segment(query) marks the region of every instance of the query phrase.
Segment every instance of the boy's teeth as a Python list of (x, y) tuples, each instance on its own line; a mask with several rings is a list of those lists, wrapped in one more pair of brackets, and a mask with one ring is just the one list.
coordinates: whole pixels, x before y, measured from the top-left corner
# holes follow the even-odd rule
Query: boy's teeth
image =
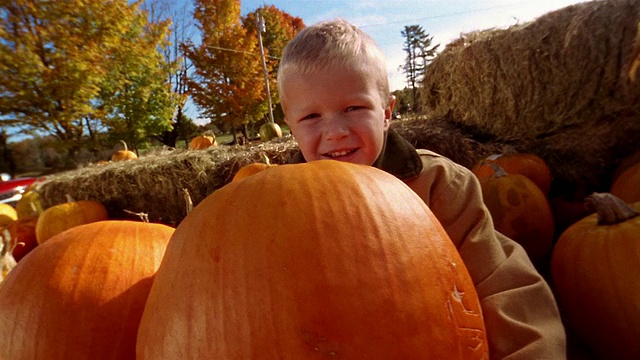
[(348, 154), (350, 152), (346, 151), (341, 151), (339, 152), (329, 153), (328, 155), (331, 157), (335, 157), (344, 156)]

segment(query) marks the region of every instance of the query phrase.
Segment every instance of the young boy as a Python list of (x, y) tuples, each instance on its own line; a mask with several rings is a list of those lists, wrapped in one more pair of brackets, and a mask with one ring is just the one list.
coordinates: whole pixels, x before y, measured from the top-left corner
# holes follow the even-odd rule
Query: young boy
[(279, 94), (286, 121), (299, 145), (300, 153), (293, 157), (291, 163), (329, 159), (375, 166), (388, 172), (403, 180), (422, 198), (442, 224), (459, 251), (475, 284), (482, 306), (492, 359), (562, 359), (566, 357), (566, 339), (556, 303), (548, 285), (536, 271), (522, 247), (494, 230), (490, 214), (483, 203), (479, 182), (469, 170), (431, 151), (416, 149), (388, 127), (395, 100), (390, 94), (385, 60), (381, 51), (368, 35), (343, 20), (338, 19), (317, 24), (303, 30), (286, 46), (278, 73)]

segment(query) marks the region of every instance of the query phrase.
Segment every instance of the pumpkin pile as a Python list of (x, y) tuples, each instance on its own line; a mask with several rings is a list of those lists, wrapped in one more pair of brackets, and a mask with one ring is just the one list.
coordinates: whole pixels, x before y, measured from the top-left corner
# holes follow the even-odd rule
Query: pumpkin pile
[(419, 197), (397, 178), (373, 167), (324, 160), (303, 164), (275, 166), (224, 186), (198, 204), (177, 227), (156, 275), (139, 327), (137, 347), (138, 359), (212, 358), (223, 359), (304, 359), (315, 357), (402, 359), (422, 358), (445, 359), (482, 359), (487, 357), (488, 347), (479, 303), (473, 284), (457, 251), (436, 219)]
[(29, 255), (23, 258), (0, 285), (0, 327), (3, 331), (0, 341), (0, 359), (88, 359), (96, 357), (114, 359), (135, 359), (135, 345), (138, 326), (153, 278), (174, 229), (165, 225), (130, 221), (108, 220), (74, 227), (51, 238), (31, 251)]

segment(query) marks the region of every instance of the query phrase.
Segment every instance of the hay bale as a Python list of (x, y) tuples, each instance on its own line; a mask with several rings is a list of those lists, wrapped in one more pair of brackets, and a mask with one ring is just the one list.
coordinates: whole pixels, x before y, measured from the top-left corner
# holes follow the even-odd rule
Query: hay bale
[[(183, 189), (187, 190), (194, 206), (210, 194), (230, 181), (239, 168), (253, 162), (262, 161), (261, 153), (265, 154), (273, 164), (285, 164), (298, 149), (297, 143), (290, 135), (269, 142), (245, 146), (219, 146), (204, 150), (158, 149), (133, 161), (115, 162), (104, 165), (92, 165), (49, 176), (37, 187), (44, 208), (65, 202), (68, 194), (75, 200), (96, 200), (105, 205), (111, 218), (122, 219), (139, 219), (134, 213), (145, 214), (149, 221), (175, 226), (186, 216), (187, 208)], [(422, 118), (408, 121), (394, 121), (391, 126), (416, 147), (433, 150), (469, 168), (482, 156), (502, 151), (511, 146), (495, 143), (485, 144), (474, 139), (444, 120), (432, 120), (426, 123)]]
[(130, 213), (145, 213), (150, 221), (176, 226), (186, 215), (187, 207), (184, 194), (186, 188), (195, 206), (212, 192), (228, 183), (239, 168), (250, 163), (262, 161), (260, 153), (265, 153), (273, 164), (284, 164), (297, 148), (297, 144), (289, 136), (278, 140), (249, 147), (237, 146), (220, 146), (202, 150), (168, 149), (157, 150), (138, 159), (124, 162), (114, 162), (104, 165), (92, 165), (66, 172), (47, 176), (37, 189), (44, 208), (65, 202), (67, 194), (76, 200), (90, 199), (98, 201), (105, 205), (111, 218), (120, 219), (138, 219)]
[(505, 29), (492, 29), (464, 35), (447, 46), (428, 67), (424, 79), (421, 100), (425, 112), (437, 118), (444, 117), (452, 121), (474, 127), (503, 139), (532, 139), (541, 138), (564, 129), (597, 122), (606, 117), (615, 122), (615, 116), (630, 109), (639, 113), (640, 85), (631, 83), (628, 74), (633, 61), (634, 41), (640, 16), (640, 0), (609, 0), (588, 2), (570, 6), (544, 15), (532, 22)]

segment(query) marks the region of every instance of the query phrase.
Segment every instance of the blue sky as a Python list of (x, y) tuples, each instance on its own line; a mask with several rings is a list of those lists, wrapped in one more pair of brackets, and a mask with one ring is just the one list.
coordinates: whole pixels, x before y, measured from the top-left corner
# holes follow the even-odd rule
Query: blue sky
[(270, 1), (244, 0), (240, 4), (243, 15), (265, 5), (273, 5), (291, 15), (302, 18), (307, 26), (319, 21), (340, 17), (360, 27), (372, 36), (387, 56), (391, 86), (392, 90), (405, 88), (405, 77), (398, 69), (404, 62), (405, 54), (402, 49), (404, 39), (401, 34), (405, 25), (420, 25), (433, 39), (433, 44), (441, 44), (440, 49), (453, 40), (457, 39), (462, 33), (493, 28), (503, 28), (516, 24), (530, 21), (548, 12), (586, 1), (582, 0), (409, 0), (294, 0), (275, 0)]

